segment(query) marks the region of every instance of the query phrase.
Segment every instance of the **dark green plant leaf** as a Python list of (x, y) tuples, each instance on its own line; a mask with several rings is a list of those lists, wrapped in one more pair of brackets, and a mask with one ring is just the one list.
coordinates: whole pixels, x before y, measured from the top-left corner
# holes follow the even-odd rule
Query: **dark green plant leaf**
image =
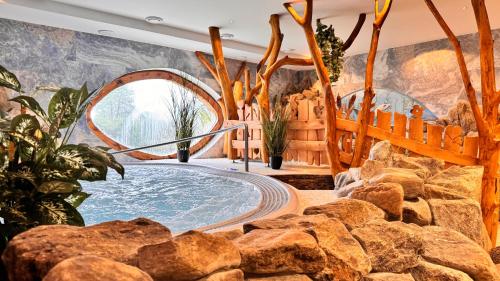
[(54, 165), (59, 168), (69, 169), (74, 170), (80, 170), (85, 168), (85, 164), (90, 160), (92, 155), (90, 149), (82, 146), (71, 144), (62, 146), (53, 153), (55, 154), (48, 158), (48, 163)]
[(64, 194), (78, 192), (81, 190), (81, 186), (79, 182), (75, 181), (74, 182), (58, 181), (49, 181), (47, 182), (43, 182), (39, 187), (38, 185), (37, 191), (43, 193), (47, 194), (56, 193), (60, 193)]
[(13, 118), (12, 122), (11, 123), (11, 130), (18, 133), (23, 134), (27, 136), (33, 137), (35, 133), (35, 131), (40, 129), (40, 125), (36, 117), (28, 114), (20, 114)]
[(19, 81), (15, 75), (7, 70), (7, 69), (0, 65), (0, 86), (8, 88), (14, 90), (18, 92), (21, 92), (21, 85)]
[(29, 109), (34, 113), (45, 120), (47, 119), (47, 115), (46, 113), (40, 105), (34, 98), (29, 96), (21, 95), (10, 99), (10, 101), (16, 102)]
[(72, 194), (65, 199), (65, 200), (75, 208), (78, 208), (87, 198), (91, 196), (92, 195), (84, 192), (82, 192), (81, 191)]
[(28, 168), (24, 167), (25, 168), (19, 168), (15, 171), (11, 172), (7, 172), (7, 176), (12, 183), (16, 188), (19, 188), (25, 190), (32, 190), (36, 188), (37, 186), (37, 178), (35, 174), (35, 173)]
[(42, 225), (59, 224), (65, 224), (79, 226), (84, 226), (84, 221), (82, 217), (78, 211), (70, 204), (62, 199), (58, 198), (42, 198), (41, 200), (35, 203), (34, 209), (33, 218), (37, 221)]
[(338, 81), (343, 65), (343, 60), (344, 52), (343, 48), (344, 42), (340, 38), (336, 36), (332, 25), (328, 26), (321, 23), (320, 18), (317, 21), (317, 27), (315, 36), (318, 43), (318, 45), (322, 52), (322, 59), (329, 72), (330, 76), (330, 82), (334, 82)]
[(69, 88), (61, 88), (52, 98), (49, 103), (48, 112), (49, 119), (52, 124), (58, 129), (65, 128), (69, 127), (72, 123), (76, 121), (78, 114), (77, 110), (79, 106), (81, 91)]
[(34, 147), (35, 146), (38, 144), (38, 141), (33, 137), (16, 132), (8, 132), (8, 136), (9, 135), (14, 138), (15, 141), (19, 143), (21, 141), (26, 143)]
[(113, 169), (118, 173), (121, 175), (121, 176), (123, 180), (124, 176), (125, 171), (123, 166), (116, 160), (114, 156), (108, 153), (104, 150), (99, 147), (89, 147), (89, 148), (92, 152), (92, 157), (93, 157), (99, 160), (107, 166)]
[(68, 169), (61, 169), (57, 167), (53, 166), (48, 166), (43, 168), (38, 172), (38, 176), (44, 181), (52, 181), (56, 180), (61, 181), (72, 181), (78, 178), (82, 172), (81, 169), (76, 170)]
[(82, 180), (91, 181), (95, 181), (106, 180), (107, 172), (107, 166), (102, 162), (97, 159), (90, 159), (86, 164), (79, 178), (78, 179)]

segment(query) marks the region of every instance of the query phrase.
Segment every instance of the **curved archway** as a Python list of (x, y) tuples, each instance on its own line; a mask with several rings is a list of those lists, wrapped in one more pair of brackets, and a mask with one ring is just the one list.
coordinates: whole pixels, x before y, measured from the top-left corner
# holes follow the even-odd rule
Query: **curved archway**
[[(165, 139), (164, 135), (153, 143), (138, 143), (116, 135), (108, 127), (112, 125), (115, 130), (121, 130), (124, 136), (127, 132), (124, 127), (130, 120), (140, 115), (142, 119), (154, 118), (148, 121), (151, 124), (166, 122), (169, 117), (158, 114), (161, 108), (154, 113), (152, 107), (160, 107), (161, 101), (156, 99), (173, 94), (167, 89), (173, 85), (184, 87), (186, 92), (195, 96), (197, 102), (203, 105), (210, 116), (204, 119), (213, 119), (210, 124), (205, 122), (204, 131), (199, 133), (213, 132), (220, 129), (223, 124), (222, 110), (217, 100), (218, 94), (200, 81), (193, 77), (180, 71), (171, 69), (153, 69), (138, 71), (126, 74), (105, 85), (91, 102), (86, 112), (86, 121), (91, 131), (100, 139), (114, 150), (123, 150), (173, 140), (173, 138)], [(176, 152), (163, 150), (161, 153), (157, 151), (137, 151), (128, 153), (129, 156), (142, 160), (155, 160), (176, 158)], [(190, 154), (194, 154), (209, 144), (212, 137), (208, 136), (201, 139), (190, 147)], [(134, 137), (146, 142), (147, 136), (143, 136), (143, 123), (138, 123), (141, 134)], [(117, 107), (122, 104), (129, 107), (116, 115)], [(155, 127), (155, 131), (165, 130), (165, 125)], [(96, 119), (97, 112), (103, 112), (107, 111)], [(124, 122), (116, 122), (115, 117)], [(100, 106), (104, 103), (108, 103), (108, 106)], [(111, 104), (109, 100), (115, 100)]]

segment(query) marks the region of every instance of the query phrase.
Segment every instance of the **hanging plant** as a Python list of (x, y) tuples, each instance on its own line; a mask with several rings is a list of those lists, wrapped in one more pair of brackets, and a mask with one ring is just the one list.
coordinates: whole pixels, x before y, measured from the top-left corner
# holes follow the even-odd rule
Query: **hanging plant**
[(335, 82), (339, 79), (343, 66), (343, 60), (344, 52), (343, 48), (344, 42), (339, 37), (335, 36), (335, 32), (332, 25), (328, 26), (321, 23), (320, 18), (317, 21), (317, 27), (315, 36), (318, 44), (322, 52), (322, 59), (329, 72), (329, 77), (331, 82)]

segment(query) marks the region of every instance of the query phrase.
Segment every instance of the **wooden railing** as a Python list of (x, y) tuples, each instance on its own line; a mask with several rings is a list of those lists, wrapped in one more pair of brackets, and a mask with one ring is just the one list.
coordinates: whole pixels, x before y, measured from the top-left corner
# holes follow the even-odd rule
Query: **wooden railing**
[[(425, 123), (422, 117), (422, 109), (417, 106), (412, 109), (413, 114), (411, 119), (404, 114), (378, 111), (376, 115), (372, 113), (372, 121), (367, 133), (363, 156), (367, 158), (369, 150), (374, 143), (381, 140), (388, 140), (401, 153), (407, 153), (411, 155), (421, 155), (441, 159), (448, 163), (462, 165), (478, 165), (478, 137), (463, 136), (461, 126), (443, 126)], [(322, 100), (304, 100), (296, 101), (296, 107), (292, 106), (292, 117), (289, 123), (289, 145), (284, 158), (288, 161), (296, 161), (314, 165), (329, 164), (325, 151), (324, 135), (325, 127), (324, 114), (321, 110)], [(249, 146), (251, 150), (250, 159), (260, 159), (259, 151), (261, 143), (261, 127), (258, 108), (246, 106), (239, 109), (240, 120), (234, 120), (226, 121), (226, 126), (231, 126), (245, 122), (249, 127)], [(345, 163), (350, 164), (358, 125), (356, 121), (342, 118), (342, 112), (337, 119), (337, 136), (339, 140), (340, 154), (340, 160)], [(243, 132), (238, 132), (237, 139), (232, 141), (232, 146), (240, 151), (244, 148), (243, 137)]]

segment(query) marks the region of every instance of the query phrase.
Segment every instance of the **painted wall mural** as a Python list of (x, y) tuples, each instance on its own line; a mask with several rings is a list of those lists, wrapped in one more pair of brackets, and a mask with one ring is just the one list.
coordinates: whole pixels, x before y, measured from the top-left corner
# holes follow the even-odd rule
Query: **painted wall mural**
[[(449, 109), (460, 100), (466, 97), (455, 54), (447, 39), (390, 49), (378, 52), (375, 64), (374, 79), (374, 86), (406, 95), (422, 103), (432, 112), (440, 117), (446, 115)], [(364, 88), (364, 81), (367, 56), (363, 54), (345, 58), (345, 63), (343, 73), (334, 88), (334, 92), (343, 96)], [(480, 91), (480, 67), (478, 47), (478, 37), (476, 33), (459, 37), (469, 69), (474, 87)], [(494, 30), (493, 34), (495, 39), (497, 87), (500, 86), (500, 30)]]
[[(218, 92), (219, 90), (217, 83), (199, 62), (193, 52), (186, 51), (160, 46), (73, 31), (4, 19), (0, 19), (0, 63), (17, 75), (26, 92), (30, 93), (40, 86), (58, 87), (59, 86), (78, 87), (87, 81), (89, 89), (95, 89), (127, 73), (137, 70), (155, 68), (171, 68), (183, 71), (200, 80)], [(302, 73), (290, 70), (280, 69), (273, 77), (271, 84), (271, 95), (279, 95), (299, 91), (310, 86), (310, 80), (304, 78)], [(80, 122), (72, 141), (77, 143), (84, 142), (94, 145), (104, 145), (101, 141), (91, 133), (84, 119)], [(52, 93), (44, 91), (39, 91), (36, 96), (42, 106), (46, 106)], [(228, 70), (232, 76), (238, 69), (240, 62), (235, 60), (227, 60)], [(0, 106), (5, 103), (7, 93), (0, 93)], [(250, 68), (255, 68), (255, 64), (249, 64)]]

